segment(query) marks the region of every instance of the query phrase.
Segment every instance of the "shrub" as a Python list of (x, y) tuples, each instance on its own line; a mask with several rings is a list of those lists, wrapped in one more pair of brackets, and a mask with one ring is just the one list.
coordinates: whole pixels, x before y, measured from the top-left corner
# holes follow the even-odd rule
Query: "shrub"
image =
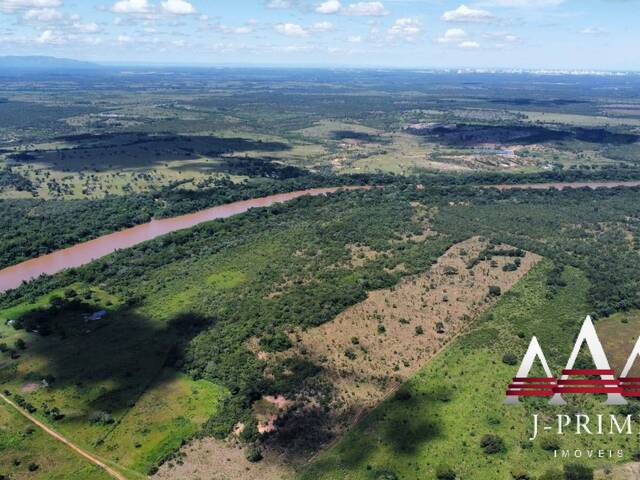
[(563, 480), (563, 475), (561, 471), (556, 469), (550, 469), (543, 473), (539, 478), (539, 480)]
[(436, 478), (439, 480), (455, 480), (456, 478), (456, 474), (453, 469), (448, 466), (439, 466), (436, 470)]
[(386, 332), (386, 329), (384, 325), (383, 324), (379, 324), (377, 327), (377, 332), (380, 334), (382, 334)]
[(257, 446), (256, 445), (252, 445), (248, 447), (247, 447), (245, 451), (245, 458), (250, 462), (255, 463), (260, 461), (263, 457), (261, 449)]
[(114, 423), (114, 419), (109, 413), (101, 411), (94, 411), (89, 416), (89, 421), (96, 424), (105, 425)]
[(424, 328), (421, 326), (419, 325), (415, 327), (415, 333), (416, 335), (420, 335), (424, 334)]
[(356, 353), (349, 349), (348, 349), (346, 350), (345, 350), (344, 354), (347, 358), (351, 360), (355, 360), (357, 357)]
[(489, 290), (488, 292), (490, 296), (492, 296), (496, 297), (501, 295), (501, 289), (499, 286), (491, 285), (493, 286), (489, 286)]
[(593, 473), (593, 469), (585, 465), (579, 464), (568, 464), (564, 466), (564, 476), (565, 480), (593, 480), (594, 476)]
[(508, 365), (516, 365), (517, 363), (517, 358), (514, 354), (510, 353), (506, 353), (502, 358), (502, 362)]
[(273, 334), (263, 336), (260, 340), (260, 346), (269, 352), (279, 352), (284, 351), (290, 348), (292, 344), (289, 338), (285, 333), (279, 331)]
[(523, 469), (517, 469), (513, 471), (512, 470), (511, 474), (514, 480), (530, 480), (531, 478), (527, 472)]
[(557, 450), (560, 448), (560, 444), (559, 439), (552, 437), (545, 437), (541, 439), (540, 446), (543, 450), (552, 451)]
[(488, 434), (481, 437), (480, 445), (486, 454), (494, 454), (506, 451), (502, 438), (496, 435), (492, 434)]
[(445, 386), (440, 386), (435, 388), (435, 390), (433, 395), (436, 400), (444, 402), (447, 402), (451, 400), (453, 396), (453, 393), (451, 389)]
[(379, 472), (375, 478), (377, 480), (398, 480), (398, 476), (394, 472), (388, 471), (382, 471), (384, 472)]
[(443, 269), (444, 274), (449, 276), (456, 275), (458, 274), (458, 270), (456, 267), (450, 266), (445, 266), (444, 271)]
[(399, 401), (407, 401), (411, 399), (412, 395), (410, 391), (406, 388), (401, 388), (403, 389), (398, 390), (395, 395), (395, 399)]

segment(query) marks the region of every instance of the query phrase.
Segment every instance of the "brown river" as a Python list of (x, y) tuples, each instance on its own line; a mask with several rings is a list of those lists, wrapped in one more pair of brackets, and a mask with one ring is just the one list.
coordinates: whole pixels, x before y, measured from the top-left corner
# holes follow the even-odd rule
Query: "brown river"
[(317, 188), (274, 195), (230, 203), (183, 215), (170, 218), (160, 219), (109, 234), (8, 267), (0, 271), (0, 293), (18, 287), (21, 283), (38, 277), (43, 274), (51, 275), (66, 269), (80, 266), (118, 250), (128, 248), (171, 232), (192, 227), (204, 222), (226, 218), (245, 212), (253, 208), (265, 207), (307, 195), (316, 196), (335, 192), (340, 190), (365, 189), (369, 187), (346, 187)]

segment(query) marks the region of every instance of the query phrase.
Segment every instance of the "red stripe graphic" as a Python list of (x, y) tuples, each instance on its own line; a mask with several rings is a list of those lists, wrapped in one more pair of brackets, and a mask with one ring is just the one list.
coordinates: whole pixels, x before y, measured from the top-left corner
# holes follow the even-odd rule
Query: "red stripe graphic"
[(517, 382), (523, 382), (527, 383), (540, 382), (548, 382), (555, 383), (556, 379), (552, 377), (513, 377), (512, 381)]
[(616, 379), (612, 380), (594, 380), (586, 379), (564, 380), (559, 379), (557, 383), (560, 385), (609, 385), (616, 386), (619, 384), (619, 380)]
[(560, 394), (571, 393), (582, 393), (586, 394), (609, 393), (624, 393), (624, 389), (619, 387), (590, 388), (584, 387), (583, 388), (577, 387), (558, 387), (553, 391)]
[(509, 384), (507, 389), (549, 389), (553, 390), (555, 387), (555, 385), (538, 385), (530, 384), (526, 385), (516, 384)]
[(562, 372), (563, 375), (614, 375), (616, 370), (611, 369), (563, 369)]
[(535, 390), (519, 391), (507, 390), (506, 396), (553, 396), (553, 390)]

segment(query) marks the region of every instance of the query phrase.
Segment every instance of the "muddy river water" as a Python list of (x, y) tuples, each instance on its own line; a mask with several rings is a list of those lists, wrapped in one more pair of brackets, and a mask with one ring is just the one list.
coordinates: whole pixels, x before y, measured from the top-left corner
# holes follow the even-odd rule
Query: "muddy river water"
[(274, 204), (288, 201), (306, 195), (316, 196), (335, 192), (339, 190), (362, 189), (368, 187), (334, 187), (330, 188), (317, 188), (278, 194), (221, 205), (196, 212), (175, 217), (153, 220), (147, 223), (112, 233), (11, 266), (0, 270), (0, 293), (18, 287), (23, 282), (36, 278), (42, 274), (51, 275), (66, 269), (80, 266), (118, 250), (127, 248), (171, 232), (192, 227), (203, 222), (230, 217), (247, 211), (252, 208), (266, 207)]

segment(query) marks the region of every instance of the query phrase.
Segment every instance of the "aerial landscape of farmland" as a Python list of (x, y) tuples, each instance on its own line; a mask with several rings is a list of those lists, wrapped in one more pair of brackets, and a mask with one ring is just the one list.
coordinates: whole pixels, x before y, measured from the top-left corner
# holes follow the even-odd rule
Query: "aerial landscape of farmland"
[[(448, 2), (246, 2), (251, 15), (231, 7), (230, 18), (249, 18), (239, 27), (225, 25), (220, 9), (205, 2), (127, 0), (79, 6), (60, 0), (0, 0), (0, 241), (0, 479), (317, 480), (640, 480), (640, 366), (636, 366), (640, 333), (640, 72), (607, 63), (596, 69), (579, 55), (568, 68), (524, 68), (512, 58), (510, 48), (533, 54), (534, 43), (482, 29), (545, 28), (541, 11), (554, 18), (609, 18), (611, 29), (582, 34), (594, 53), (619, 40), (614, 28), (633, 2), (494, 1), (466, 6)], [(344, 38), (358, 50), (370, 39), (381, 56), (372, 64), (324, 61), (318, 45), (343, 27), (367, 29)], [(198, 61), (179, 40), (194, 25), (205, 35), (246, 35), (258, 42), (253, 47), (220, 47), (207, 63)], [(445, 49), (460, 68), (449, 65), (443, 55), (405, 65), (400, 49)], [(432, 39), (424, 30), (439, 22), (452, 28)], [(514, 68), (493, 68), (496, 52), (503, 52)], [(171, 47), (162, 47), (149, 36), (176, 35)], [(318, 63), (299, 60), (303, 52), (316, 52)], [(560, 47), (552, 60), (571, 58)], [(286, 50), (282, 37), (298, 43)]]

